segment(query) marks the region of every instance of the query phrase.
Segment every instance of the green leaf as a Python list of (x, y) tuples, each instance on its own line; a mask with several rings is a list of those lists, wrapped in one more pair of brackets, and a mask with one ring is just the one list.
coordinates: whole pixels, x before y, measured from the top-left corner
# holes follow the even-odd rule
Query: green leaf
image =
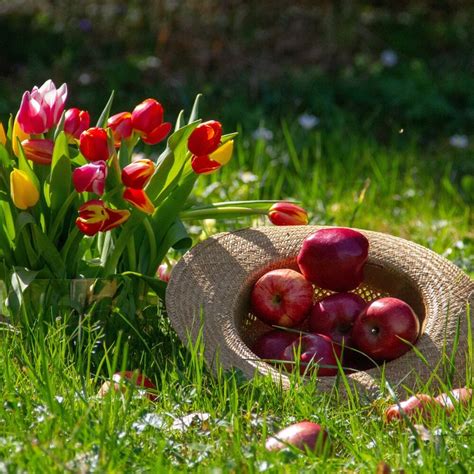
[(56, 141), (59, 135), (63, 130), (64, 129), (65, 115), (66, 111), (63, 111), (58, 124), (55, 130), (53, 139), (56, 143)]
[(0, 165), (4, 168), (9, 169), (12, 167), (13, 161), (10, 157), (10, 156), (4, 145), (0, 144)]
[(110, 112), (112, 105), (114, 97), (114, 91), (112, 91), (112, 92), (105, 107), (100, 116), (96, 125), (96, 127), (100, 127), (105, 128), (105, 126), (109, 117)]
[(174, 130), (176, 131), (183, 127), (184, 121), (184, 110), (181, 110), (179, 114), (178, 115), (175, 126), (175, 128)]
[(235, 138), (238, 134), (238, 132), (234, 132), (222, 136), (221, 139), (221, 143), (223, 144)]
[(50, 183), (50, 189), (49, 189), (51, 205), (51, 214), (53, 220), (54, 217), (62, 206), (71, 192), (71, 185), (72, 175), (68, 144), (67, 138), (65, 132), (60, 132), (55, 142), (51, 166)]
[(190, 124), (195, 121), (196, 121), (198, 116), (199, 110), (199, 104), (201, 97), (202, 99), (202, 94), (198, 94), (195, 99), (191, 113), (188, 123)]
[(14, 267), (11, 279), (12, 292), (9, 296), (8, 303), (9, 307), (12, 312), (17, 313), (21, 306), (23, 301), (23, 295), (26, 290), (36, 278), (39, 272), (40, 271), (33, 271), (26, 268), (20, 267)]
[(192, 245), (192, 240), (189, 236), (185, 227), (180, 219), (176, 219), (174, 223), (170, 227), (164, 239), (162, 246), (166, 248), (172, 248), (183, 251), (188, 250)]
[(181, 128), (170, 136), (168, 140), (168, 145), (165, 151), (158, 158), (156, 170), (145, 189), (149, 197), (156, 207), (168, 194), (174, 184), (176, 185), (188, 157), (187, 140), (192, 131), (200, 124), (200, 119)]
[(167, 285), (166, 283), (154, 277), (149, 276), (141, 274), (136, 272), (132, 272), (128, 271), (120, 274), (120, 275), (125, 276), (136, 278), (141, 280), (145, 282), (151, 289), (153, 291), (164, 301)]
[(58, 278), (64, 278), (66, 275), (66, 267), (56, 247), (39, 228), (35, 223), (32, 226), (35, 242), (40, 252), (41, 257), (43, 258), (53, 275)]

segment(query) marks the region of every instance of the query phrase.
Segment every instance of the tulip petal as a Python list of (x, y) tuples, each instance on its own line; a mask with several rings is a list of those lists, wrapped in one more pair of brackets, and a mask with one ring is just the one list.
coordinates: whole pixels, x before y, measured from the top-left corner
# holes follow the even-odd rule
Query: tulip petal
[(193, 171), (197, 174), (205, 174), (203, 175), (210, 174), (217, 170), (221, 167), (221, 164), (215, 161), (210, 159), (210, 158), (207, 154), (202, 156), (193, 156), (191, 160), (191, 164)]
[(108, 217), (103, 228), (102, 227), (102, 232), (107, 231), (120, 225), (126, 221), (130, 217), (130, 212), (127, 210), (115, 210), (107, 208)]
[(233, 139), (225, 143), (221, 146), (213, 153), (209, 155), (210, 159), (217, 162), (221, 165), (227, 164), (230, 160), (232, 156), (233, 150)]
[(134, 206), (138, 209), (148, 214), (152, 214), (154, 211), (154, 206), (153, 204), (145, 192), (141, 189), (126, 188), (123, 194), (123, 198)]
[(160, 142), (165, 139), (168, 134), (171, 130), (173, 124), (166, 122), (161, 124), (161, 125), (157, 127), (149, 134), (142, 136), (142, 141), (147, 144), (154, 145)]
[(2, 123), (0, 121), (0, 143), (5, 146), (7, 139), (4, 127)]
[(155, 170), (155, 166), (154, 162), (148, 159), (139, 159), (129, 164), (123, 168), (121, 175), (122, 181), (125, 186), (129, 188), (139, 189), (143, 189), (153, 174)]
[(191, 153), (198, 156), (207, 155), (214, 152), (219, 146), (222, 135), (222, 125), (216, 121), (209, 121), (201, 124), (196, 127), (188, 138), (188, 148)]
[(107, 175), (107, 166), (105, 161), (97, 161), (82, 166), (75, 169), (72, 176), (75, 189), (79, 192), (84, 192), (86, 191), (93, 192), (99, 195), (103, 194), (105, 186), (105, 182)]

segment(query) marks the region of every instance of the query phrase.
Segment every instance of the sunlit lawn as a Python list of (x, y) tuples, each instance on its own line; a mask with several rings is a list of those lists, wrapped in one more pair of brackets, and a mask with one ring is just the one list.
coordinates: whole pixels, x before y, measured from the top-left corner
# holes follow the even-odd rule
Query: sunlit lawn
[[(474, 472), (474, 417), (468, 408), (459, 409), (449, 418), (437, 411), (426, 424), (430, 439), (424, 441), (403, 423), (384, 425), (382, 413), (392, 400), (385, 387), (375, 402), (357, 396), (349, 401), (318, 393), (316, 383), (298, 384), (286, 392), (262, 376), (249, 382), (236, 373), (207, 374), (200, 345), (186, 352), (162, 314), (158, 316), (161, 337), (148, 341), (151, 351), (140, 360), (130, 360), (123, 340), (110, 348), (99, 369), (90, 363), (97, 335), (93, 333), (84, 348), (76, 351), (65, 333), (67, 314), (52, 318), (46, 334), (39, 327), (20, 333), (5, 329), (0, 332), (0, 407), (0, 472), (251, 472), (374, 472), (382, 459), (396, 472)], [(343, 225), (388, 232), (418, 242), (446, 256), (470, 274), (474, 274), (474, 244), (472, 202), (468, 187), (461, 188), (462, 175), (472, 171), (472, 152), (397, 140), (382, 146), (367, 138), (351, 135), (349, 130), (305, 131), (283, 124), (268, 141), (254, 139), (243, 133), (232, 164), (199, 184), (198, 198), (207, 202), (227, 199), (290, 198), (300, 200), (311, 216), (311, 223)], [(277, 454), (264, 451), (265, 437), (280, 427), (305, 419), (315, 421), (327, 427), (331, 441), (329, 449), (321, 456), (289, 450)], [(98, 386), (116, 370), (138, 367), (156, 382), (158, 399), (154, 404), (130, 389), (124, 396), (114, 393), (104, 399), (97, 397)], [(227, 223), (217, 226), (212, 222), (191, 223), (190, 232), (198, 239), (212, 233), (248, 225), (267, 224), (264, 219)], [(471, 367), (466, 373), (472, 384)]]

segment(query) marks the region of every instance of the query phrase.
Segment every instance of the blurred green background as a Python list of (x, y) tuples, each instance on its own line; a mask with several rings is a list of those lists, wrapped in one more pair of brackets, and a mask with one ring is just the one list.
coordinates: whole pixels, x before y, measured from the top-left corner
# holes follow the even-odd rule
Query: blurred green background
[(0, 0), (0, 117), (4, 122), (9, 113), (17, 109), (23, 91), (50, 78), (58, 85), (67, 81), (70, 91), (68, 105), (86, 108), (95, 114), (99, 113), (113, 88), (116, 92), (115, 112), (132, 108), (139, 101), (152, 95), (162, 102), (172, 118), (179, 109), (189, 107), (197, 92), (204, 92), (204, 117), (219, 116), (230, 129), (240, 123), (247, 130), (279, 123), (282, 119), (303, 122), (303, 129), (315, 122), (320, 129), (342, 127), (388, 141), (400, 134), (402, 143), (415, 137), (424, 143), (449, 144), (460, 149), (468, 147), (474, 121), (474, 3), (465, 1), (363, 1), (201, 0), (102, 0)]

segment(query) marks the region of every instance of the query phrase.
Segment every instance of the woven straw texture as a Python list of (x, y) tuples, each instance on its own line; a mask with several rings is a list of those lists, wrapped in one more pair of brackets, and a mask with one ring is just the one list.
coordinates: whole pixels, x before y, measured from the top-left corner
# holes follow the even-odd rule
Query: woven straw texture
[[(296, 268), (296, 257), (305, 237), (323, 227), (310, 226), (272, 227), (268, 226), (219, 234), (208, 239), (187, 253), (173, 270), (166, 294), (166, 308), (172, 324), (183, 342), (196, 341), (202, 329), (206, 361), (213, 368), (217, 359), (224, 368), (237, 368), (250, 378), (257, 372), (270, 375), (284, 387), (289, 387), (289, 379), (276, 368), (258, 359), (250, 348), (259, 336), (272, 329), (249, 314), (250, 292), (255, 281), (267, 271), (277, 268)], [(455, 353), (454, 366), (449, 367), (455, 385), (465, 385), (467, 354), (468, 321), (466, 307), (474, 302), (474, 281), (446, 259), (419, 245), (390, 235), (357, 229), (369, 239), (369, 257), (364, 272), (364, 282), (356, 291), (367, 300), (389, 295), (400, 298), (412, 306), (422, 322), (422, 333), (415, 346), (423, 354), (427, 364), (412, 350), (396, 360), (386, 363), (385, 378), (400, 393), (417, 390), (418, 385), (431, 379), (436, 386), (436, 377), (432, 377), (434, 369), (444, 367), (447, 359), (445, 355)], [(350, 374), (347, 378), (353, 387), (372, 397), (379, 393), (380, 370), (375, 368)], [(321, 377), (318, 381), (318, 390), (329, 391), (334, 388), (336, 377)], [(316, 292), (316, 299), (327, 294), (322, 290)], [(474, 316), (470, 324), (473, 331)], [(438, 375), (444, 377), (442, 370)]]

